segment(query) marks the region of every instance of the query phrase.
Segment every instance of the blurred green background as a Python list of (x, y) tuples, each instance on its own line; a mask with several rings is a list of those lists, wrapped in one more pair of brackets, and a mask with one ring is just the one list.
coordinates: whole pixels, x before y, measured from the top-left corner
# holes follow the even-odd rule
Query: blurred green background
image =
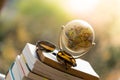
[(119, 37), (120, 31), (120, 0), (7, 0), (3, 8), (2, 9), (0, 17), (0, 73), (2, 73), (6, 74), (9, 68), (9, 67), (15, 59), (15, 57), (19, 54), (21, 54), (21, 52), (26, 44), (26, 43), (30, 43), (35, 44), (39, 40), (47, 40), (52, 42), (57, 45), (58, 45), (58, 41), (59, 35), (61, 28), (62, 25), (64, 25), (71, 20), (76, 19), (81, 19), (86, 21), (92, 25), (95, 31), (96, 39), (95, 38), (96, 46), (92, 49), (85, 55), (81, 57), (81, 58), (90, 62), (90, 63), (98, 74), (100, 75), (101, 79), (102, 80), (120, 80), (120, 35)]

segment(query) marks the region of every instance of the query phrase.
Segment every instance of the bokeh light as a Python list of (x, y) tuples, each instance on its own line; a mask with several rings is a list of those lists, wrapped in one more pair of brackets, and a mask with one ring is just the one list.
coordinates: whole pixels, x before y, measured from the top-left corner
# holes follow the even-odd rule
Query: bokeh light
[(99, 2), (99, 0), (65, 0), (65, 1), (61, 3), (64, 5), (62, 5), (65, 10), (69, 13), (73, 15), (78, 15), (82, 13), (83, 14), (88, 13), (94, 10)]
[[(0, 20), (0, 72), (5, 73), (6, 73), (10, 65), (14, 60), (16, 56), (16, 55), (20, 54), (22, 50), (27, 42), (34, 44), (39, 40), (46, 40), (50, 41), (54, 43), (58, 46), (58, 38), (61, 30), (61, 26), (70, 21), (74, 19), (79, 19), (87, 21), (94, 28), (95, 34), (96, 39), (95, 40), (96, 45), (88, 52), (89, 53), (80, 58), (84, 59), (91, 63), (96, 72), (100, 75), (101, 79), (102, 80), (108, 80), (112, 79), (115, 80), (119, 80), (120, 76), (119, 70), (120, 68), (120, 62), (119, 64), (120, 58), (120, 35), (119, 37), (120, 31), (120, 0), (6, 0), (6, 4), (4, 6), (1, 11)], [(115, 74), (115, 73), (117, 73), (117, 78)]]

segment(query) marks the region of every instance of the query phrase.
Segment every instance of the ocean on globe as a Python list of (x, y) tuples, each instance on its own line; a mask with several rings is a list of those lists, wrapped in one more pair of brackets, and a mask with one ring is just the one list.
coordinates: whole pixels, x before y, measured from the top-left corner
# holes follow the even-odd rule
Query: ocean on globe
[(65, 51), (68, 52), (74, 56), (75, 57), (79, 57), (84, 54), (87, 53), (90, 48), (95, 44), (94, 41), (95, 38), (94, 31), (91, 25), (86, 22), (87, 21), (79, 20), (73, 20), (69, 22), (64, 26), (63, 27), (60, 37), (61, 41), (60, 39), (61, 48)]

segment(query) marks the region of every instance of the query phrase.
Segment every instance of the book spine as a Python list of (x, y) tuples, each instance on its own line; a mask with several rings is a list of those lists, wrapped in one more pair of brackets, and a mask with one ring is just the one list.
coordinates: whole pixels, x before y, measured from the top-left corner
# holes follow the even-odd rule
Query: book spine
[(19, 71), (20, 79), (22, 80), (24, 77), (25, 73), (21, 64), (19, 60), (20, 58), (19, 54), (16, 59), (17, 66)]
[(15, 62), (15, 63), (12, 69), (12, 70), (15, 80), (21, 80), (19, 73), (19, 69), (18, 69), (16, 61)]
[[(24, 56), (21, 54), (21, 56), (20, 56), (20, 62), (25, 65), (23, 65), (24, 67), (23, 69), (24, 69), (24, 72), (27, 72), (27, 73), (25, 73), (27, 77), (33, 79), (34, 80), (35, 79), (35, 80), (42, 80), (45, 79), (45, 80), (48, 80), (47, 78), (45, 78), (43, 76), (36, 74), (30, 70), (29, 66), (27, 64), (26, 60), (25, 59)], [(26, 71), (27, 70), (27, 71)]]
[(11, 70), (14, 64), (13, 62), (11, 66), (10, 66), (8, 71), (4, 80), (13, 80), (14, 77), (13, 77), (11, 73), (12, 73)]

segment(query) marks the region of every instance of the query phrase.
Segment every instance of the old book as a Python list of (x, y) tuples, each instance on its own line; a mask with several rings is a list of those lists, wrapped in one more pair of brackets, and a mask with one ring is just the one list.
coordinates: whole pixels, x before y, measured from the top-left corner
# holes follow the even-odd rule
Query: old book
[(77, 66), (76, 67), (72, 67), (66, 70), (65, 68), (66, 67), (61, 64), (56, 60), (56, 56), (55, 56), (50, 53), (48, 53), (41, 51), (40, 50), (38, 54), (42, 62), (43, 62), (59, 70), (70, 74), (81, 78), (85, 80), (99, 80), (99, 76), (97, 74), (93, 69), (91, 65), (86, 61), (81, 59), (76, 59)]
[[(21, 75), (21, 80), (48, 80), (43, 77), (42, 76), (35, 74), (31, 72), (25, 61), (24, 60), (23, 56), (21, 55), (20, 56), (17, 56), (16, 61), (17, 64), (18, 64), (18, 67), (19, 67), (19, 71), (20, 69), (22, 70), (20, 71), (21, 72), (20, 75)], [(22, 72), (21, 71), (22, 71)]]
[(15, 61), (10, 68), (9, 71), (6, 76), (5, 80), (32, 80), (26, 77), (21, 78), (20, 75), (20, 71), (19, 73), (20, 69), (19, 67), (18, 69), (18, 64), (15, 62), (17, 61)]
[(41, 75), (49, 79), (54, 80), (84, 80), (78, 77), (76, 77), (67, 73), (65, 73), (50, 66), (45, 64), (38, 59), (36, 53), (36, 47), (35, 46), (31, 44), (27, 44), (23, 50), (22, 54), (23, 54), (26, 60), (26, 63), (27, 61), (29, 68), (30, 66), (31, 71), (32, 71), (37, 74), (40, 75)]
[(42, 75), (50, 79), (55, 80), (99, 80), (99, 76), (97, 74), (93, 69), (89, 63), (88, 62), (81, 59), (76, 59), (77, 65), (76, 67), (71, 67), (70, 69), (66, 70), (63, 65), (62, 65), (57, 61), (55, 56), (54, 56), (50, 53), (41, 52), (39, 55), (40, 55), (41, 60), (42, 61), (38, 60), (38, 57), (36, 53), (36, 46), (31, 44), (27, 43), (24, 49), (23, 48), (23, 52), (22, 52), (25, 58), (27, 63), (28, 63), (28, 65), (32, 71), (40, 75)]
[[(18, 80), (19, 80), (18, 74), (15, 74), (15, 73), (17, 73), (17, 68), (16, 68), (15, 62), (11, 65), (7, 74), (5, 78), (5, 80), (14, 80), (18, 78)], [(16, 70), (15, 72), (13, 73), (14, 70)], [(15, 75), (14, 75), (15, 74)]]
[(5, 80), (14, 80), (14, 76), (13, 75), (12, 70), (14, 63), (9, 67), (9, 70), (5, 78)]
[[(9, 70), (5, 78), (5, 80), (48, 80), (46, 79), (41, 76), (35, 74), (29, 71), (29, 69), (25, 63), (23, 58), (21, 54), (21, 56), (18, 55), (15, 60), (13, 64), (11, 65)], [(2, 78), (2, 80), (3, 80), (3, 79)]]
[(19, 71), (17, 65), (17, 63), (15, 62), (12, 69), (11, 68), (12, 72), (13, 76), (14, 76), (14, 80), (22, 80), (20, 78)]
[(27, 77), (29, 76), (26, 76), (22, 65), (19, 60), (20, 60), (20, 56), (18, 55), (16, 58), (15, 63), (16, 61), (18, 72), (20, 79), (21, 80), (33, 80)]
[[(12, 80), (12, 76), (11, 76), (10, 72), (8, 72), (5, 78), (5, 79), (6, 80)], [(4, 80), (4, 79), (0, 79), (0, 80)]]

